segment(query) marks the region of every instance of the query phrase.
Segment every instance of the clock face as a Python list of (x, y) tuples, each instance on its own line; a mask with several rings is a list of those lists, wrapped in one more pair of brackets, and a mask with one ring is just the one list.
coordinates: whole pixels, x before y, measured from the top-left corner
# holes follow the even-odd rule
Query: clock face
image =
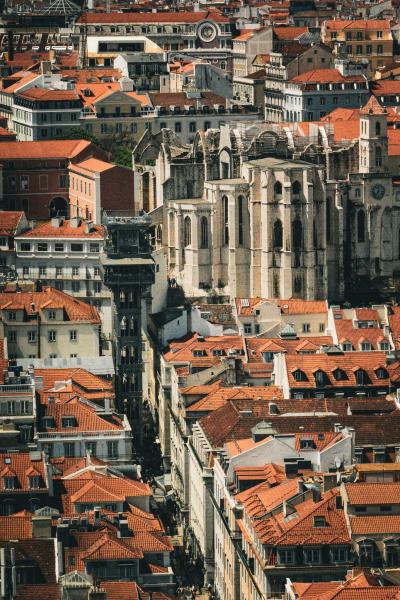
[(201, 27), (199, 31), (199, 35), (201, 39), (205, 42), (209, 42), (213, 41), (216, 36), (216, 30), (214, 26), (210, 23), (204, 23)]
[(380, 200), (384, 197), (385, 193), (385, 189), (383, 185), (381, 184), (375, 184), (372, 188), (372, 194), (375, 199)]

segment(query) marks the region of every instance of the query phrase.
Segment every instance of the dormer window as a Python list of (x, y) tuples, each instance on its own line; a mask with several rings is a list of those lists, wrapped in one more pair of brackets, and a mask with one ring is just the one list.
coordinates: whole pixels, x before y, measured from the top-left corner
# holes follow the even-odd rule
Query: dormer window
[(300, 449), (315, 449), (315, 443), (313, 439), (309, 438), (310, 439), (301, 439), (300, 442)]
[(5, 490), (12, 490), (16, 488), (15, 476), (6, 476), (4, 477), (3, 478), (3, 486)]
[(30, 490), (31, 489), (39, 489), (40, 487), (40, 476), (38, 475), (32, 475), (28, 477), (28, 482)]
[(321, 386), (325, 385), (330, 382), (329, 381), (325, 372), (321, 370), (317, 370), (314, 375), (316, 384), (317, 386)]
[(43, 420), (43, 427), (46, 429), (50, 429), (55, 427), (55, 422), (53, 417), (51, 416), (49, 417), (44, 417)]
[(352, 351), (352, 344), (349, 342), (344, 342), (342, 345), (342, 350), (345, 352)]
[(333, 373), (335, 380), (340, 381), (346, 380), (347, 379), (347, 375), (345, 371), (339, 368), (338, 368), (334, 370)]
[(62, 427), (65, 428), (72, 428), (77, 426), (77, 423), (75, 417), (71, 416), (63, 416), (62, 419)]
[(366, 341), (361, 343), (361, 351), (371, 351), (372, 347), (370, 342), (366, 342)]
[(212, 352), (213, 356), (223, 356), (224, 354), (224, 350), (222, 349), (214, 349)]
[(386, 341), (384, 341), (380, 343), (380, 350), (385, 351), (389, 351), (390, 349), (389, 343)]
[(386, 369), (382, 367), (380, 367), (375, 371), (378, 379), (384, 379), (388, 378), (388, 373)]
[(326, 519), (325, 516), (314, 516), (314, 520), (313, 525), (315, 527), (326, 527), (327, 525)]
[(200, 357), (205, 356), (204, 351), (205, 350), (193, 350), (193, 357)]
[(297, 369), (293, 374), (295, 381), (299, 382), (308, 380), (306, 375), (303, 370)]
[(368, 378), (367, 373), (362, 369), (358, 369), (360, 370), (356, 371), (356, 381), (357, 385), (364, 385), (368, 383)]
[(47, 314), (48, 318), (48, 320), (55, 320), (56, 318), (56, 311), (54, 310), (49, 310)]

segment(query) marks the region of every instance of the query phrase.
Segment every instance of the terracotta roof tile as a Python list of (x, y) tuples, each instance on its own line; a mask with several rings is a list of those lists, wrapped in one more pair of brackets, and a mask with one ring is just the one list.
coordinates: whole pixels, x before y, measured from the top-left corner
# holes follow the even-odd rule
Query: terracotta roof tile
[(32, 600), (32, 598), (37, 597), (41, 600), (61, 600), (62, 589), (60, 584), (32, 584), (30, 585), (17, 585), (16, 596), (16, 600)]
[(336, 19), (334, 20), (328, 20), (325, 22), (325, 26), (328, 31), (331, 30), (336, 31), (356, 29), (357, 30), (390, 30), (390, 21), (388, 20), (373, 19), (365, 20), (346, 20)]
[(72, 158), (78, 155), (85, 149), (90, 146), (90, 142), (86, 140), (65, 140), (61, 141), (55, 140), (50, 141), (26, 141), (4, 142), (0, 143), (0, 160), (35, 159), (68, 158)]
[[(47, 432), (52, 432), (56, 431), (66, 433), (86, 432), (109, 431), (116, 431), (124, 429), (122, 419), (118, 417), (114, 412), (106, 415), (99, 413), (92, 407), (83, 402), (79, 398), (75, 397), (62, 403), (49, 404), (44, 406), (41, 412), (41, 417), (51, 417), (53, 421), (52, 426), (40, 427)], [(75, 426), (70, 426), (66, 427), (63, 421), (64, 417), (72, 417), (75, 422)]]
[(308, 84), (309, 83), (327, 83), (362, 82), (367, 80), (364, 77), (351, 75), (352, 76), (343, 76), (338, 69), (318, 69), (309, 71), (294, 77), (290, 80), (290, 83)]
[(66, 239), (75, 238), (81, 238), (90, 239), (95, 238), (104, 239), (104, 227), (100, 225), (91, 224), (89, 233), (86, 230), (86, 223), (82, 219), (78, 227), (71, 227), (71, 220), (65, 220), (58, 226), (54, 226), (51, 221), (45, 222), (26, 232), (18, 237), (31, 238), (62, 238)]
[(400, 515), (365, 515), (361, 516), (349, 516), (351, 531), (353, 535), (371, 535), (380, 534), (380, 535), (396, 533), (397, 534), (400, 530)]
[(100, 317), (96, 308), (86, 303), (79, 299), (53, 288), (47, 287), (43, 287), (41, 292), (6, 292), (0, 293), (0, 308), (10, 310), (24, 310), (26, 315), (32, 315), (33, 312), (32, 305), (36, 311), (46, 309), (63, 309), (69, 321), (88, 321), (94, 323), (100, 323)]
[(162, 12), (140, 13), (142, 12), (106, 13), (85, 13), (78, 18), (78, 23), (112, 23), (110, 24), (124, 23), (196, 23), (205, 19), (209, 19), (216, 22), (229, 23), (229, 19), (217, 11), (213, 10), (211, 11), (189, 12), (185, 11), (173, 12), (166, 11)]
[(40, 100), (41, 102), (62, 101), (70, 101), (79, 100), (79, 96), (75, 90), (55, 90), (46, 88), (36, 87), (31, 87), (26, 90), (18, 92), (17, 96), (31, 100)]
[[(31, 468), (34, 467), (35, 471), (40, 475), (40, 487), (43, 491), (47, 489), (45, 471), (42, 457), (38, 460), (33, 461), (28, 452), (18, 452), (20, 453), (0, 454), (0, 476), (3, 477), (10, 473), (10, 476), (16, 477), (15, 486), (13, 493), (26, 492), (32, 491), (29, 485), (29, 476)], [(1, 481), (0, 486), (0, 492), (4, 493), (5, 491)]]
[(19, 224), (24, 215), (23, 211), (0, 211), (0, 235), (6, 236), (15, 234)]
[(396, 504), (400, 504), (400, 483), (376, 483), (378, 482), (370, 483), (358, 482), (360, 483), (345, 484), (345, 490), (348, 497), (349, 504), (356, 505), (375, 505)]

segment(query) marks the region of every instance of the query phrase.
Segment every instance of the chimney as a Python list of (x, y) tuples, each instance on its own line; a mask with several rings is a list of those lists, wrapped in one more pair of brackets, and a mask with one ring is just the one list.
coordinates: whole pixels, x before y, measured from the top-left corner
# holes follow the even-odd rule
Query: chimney
[(94, 509), (94, 524), (98, 526), (99, 524), (100, 526), (101, 518), (101, 507), (97, 506), (95, 506)]
[(72, 217), (69, 224), (71, 228), (79, 228), (81, 224), (81, 219), (78, 217)]
[(61, 217), (54, 217), (51, 219), (51, 223), (52, 227), (57, 228), (61, 227), (61, 226), (63, 223), (64, 219)]
[(128, 526), (128, 521), (126, 518), (123, 518), (119, 519), (118, 527), (118, 531), (117, 535), (119, 538), (123, 538), (130, 537), (131, 533)]
[(312, 490), (312, 494), (313, 502), (316, 503), (320, 502), (321, 500), (321, 491), (319, 487), (315, 485), (311, 488)]
[(38, 516), (34, 515), (32, 518), (32, 538), (52, 538), (52, 521), (51, 516)]
[(85, 233), (91, 233), (93, 230), (93, 221), (86, 221), (85, 224)]
[(107, 413), (111, 413), (111, 400), (109, 397), (105, 397), (104, 400), (104, 412)]

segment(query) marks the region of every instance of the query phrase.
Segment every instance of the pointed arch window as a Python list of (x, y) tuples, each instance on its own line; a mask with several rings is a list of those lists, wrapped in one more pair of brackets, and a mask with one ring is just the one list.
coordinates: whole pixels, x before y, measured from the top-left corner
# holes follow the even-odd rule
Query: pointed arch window
[(282, 195), (282, 186), (281, 182), (277, 181), (276, 181), (274, 185), (274, 193), (275, 199), (279, 199)]
[(229, 243), (229, 227), (228, 206), (228, 197), (223, 195), (222, 200), (222, 214), (223, 236), (223, 244), (226, 245)]
[(191, 220), (189, 216), (186, 216), (184, 220), (184, 246), (186, 247), (190, 245), (191, 245)]
[(277, 219), (274, 224), (273, 235), (273, 249), (278, 250), (282, 249), (283, 243), (283, 230), (282, 223), (280, 219)]
[(377, 145), (375, 152), (375, 166), (377, 167), (381, 167), (382, 165), (382, 151), (380, 147), (378, 146)]
[(376, 136), (380, 136), (381, 134), (381, 126), (380, 122), (377, 122), (375, 126), (375, 134)]
[(293, 248), (296, 252), (297, 251), (301, 250), (303, 245), (303, 238), (302, 225), (300, 220), (298, 219), (297, 219), (293, 221), (292, 228), (292, 240)]
[(292, 187), (292, 191), (293, 199), (299, 199), (299, 196), (301, 192), (301, 186), (300, 182), (296, 180), (296, 181), (293, 182)]
[(207, 217), (203, 216), (200, 221), (200, 226), (201, 248), (208, 248), (209, 243), (208, 238), (208, 221)]
[(357, 216), (357, 239), (359, 243), (364, 243), (365, 241), (365, 213), (362, 209), (358, 211)]

